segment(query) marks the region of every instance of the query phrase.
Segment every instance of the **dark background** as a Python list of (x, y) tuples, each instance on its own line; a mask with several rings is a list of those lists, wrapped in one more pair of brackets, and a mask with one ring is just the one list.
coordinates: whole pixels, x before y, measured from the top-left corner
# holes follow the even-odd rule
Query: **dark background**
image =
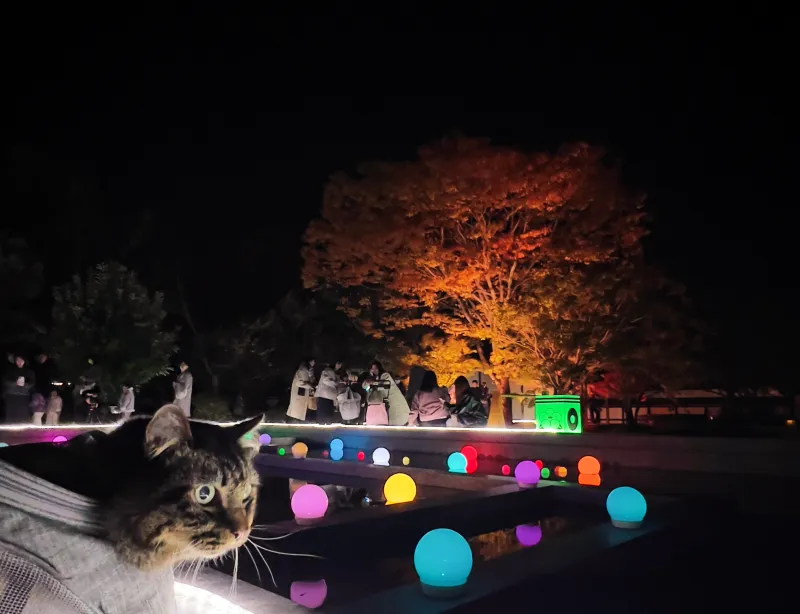
[(796, 198), (789, 188), (789, 169), (796, 157), (790, 147), (793, 34), (769, 5), (704, 14), (701, 6), (615, 11), (612, 5), (529, 12), (392, 2), (368, 6), (339, 2), (332, 8), (304, 7), (304, 16), (275, 11), (249, 12), (230, 2), (179, 11), (162, 6), (155, 12), (107, 7), (105, 12), (28, 7), (5, 18), (4, 135), (3, 229), (28, 238), (38, 251), (51, 285), (103, 259), (119, 258), (157, 288), (166, 265), (179, 264), (199, 326), (207, 329), (264, 313), (291, 288), (299, 285), (300, 239), (309, 219), (318, 212), (326, 176), (364, 160), (411, 157), (419, 145), (454, 131), (524, 148), (552, 148), (571, 139), (603, 144), (624, 161), (627, 182), (648, 192), (652, 233), (647, 243), (649, 257), (686, 283), (699, 311), (713, 327), (707, 345), (710, 361), (724, 363), (746, 378), (784, 380), (798, 373)]

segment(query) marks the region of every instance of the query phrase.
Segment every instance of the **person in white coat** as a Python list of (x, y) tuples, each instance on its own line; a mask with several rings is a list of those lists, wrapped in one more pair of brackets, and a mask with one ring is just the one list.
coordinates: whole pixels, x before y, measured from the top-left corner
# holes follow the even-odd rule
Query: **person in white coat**
[(135, 396), (133, 387), (129, 384), (127, 384), (122, 386), (122, 394), (119, 401), (119, 411), (122, 421), (129, 419), (135, 410)]
[(173, 403), (182, 409), (187, 418), (191, 416), (191, 403), (193, 383), (193, 377), (186, 362), (181, 362), (179, 367), (180, 372), (173, 385), (175, 395)]
[(336, 373), (335, 369), (329, 365), (322, 372), (315, 393), (317, 409), (317, 420), (319, 424), (332, 424), (335, 420), (335, 404), (341, 387), (341, 381)]
[(306, 421), (309, 402), (309, 398), (314, 392), (313, 361), (305, 361), (301, 363), (293, 378), (289, 406), (287, 413), (287, 417), (300, 421)]

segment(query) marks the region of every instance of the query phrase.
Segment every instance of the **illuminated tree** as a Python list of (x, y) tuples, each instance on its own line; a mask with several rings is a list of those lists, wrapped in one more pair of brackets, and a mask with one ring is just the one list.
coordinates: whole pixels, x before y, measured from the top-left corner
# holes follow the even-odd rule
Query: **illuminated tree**
[(437, 336), (432, 334), (426, 334), (414, 348), (403, 357), (403, 362), (406, 367), (420, 366), (435, 372), (440, 386), (450, 386), (458, 376), (472, 372), (481, 368), (481, 364), (476, 358), (474, 349), (462, 338)]
[[(601, 317), (608, 309), (596, 301), (614, 285), (616, 270), (624, 274), (640, 260), (643, 228), (642, 199), (623, 190), (617, 168), (606, 163), (604, 151), (581, 144), (564, 148), (555, 154), (533, 154), (492, 146), (484, 140), (449, 139), (421, 149), (418, 161), (403, 163), (378, 163), (363, 166), (355, 178), (341, 174), (332, 177), (325, 190), (321, 219), (312, 222), (306, 236), (304, 279), (308, 288), (335, 286), (348, 288), (348, 299), (342, 308), (359, 317), (365, 328), (379, 335), (386, 331), (419, 327), (437, 330), (472, 346), (483, 370), (493, 378), (500, 391), (508, 391), (508, 379), (525, 372), (551, 378), (576, 362), (588, 321)], [(549, 361), (542, 360), (546, 340), (552, 354)], [(510, 405), (504, 404), (503, 419), (510, 423)], [(583, 283), (597, 285), (587, 293)], [(497, 423), (497, 408), (493, 408), (493, 423)]]

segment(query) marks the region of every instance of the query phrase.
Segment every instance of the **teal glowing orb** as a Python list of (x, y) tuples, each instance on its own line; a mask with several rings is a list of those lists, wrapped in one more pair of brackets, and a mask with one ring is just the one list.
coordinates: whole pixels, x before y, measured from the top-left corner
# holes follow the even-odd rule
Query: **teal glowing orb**
[(467, 459), (461, 452), (454, 452), (447, 458), (448, 471), (455, 473), (467, 473)]
[(429, 587), (435, 589), (451, 589), (464, 586), (472, 570), (473, 560), (471, 548), (465, 538), (458, 533), (449, 529), (439, 528), (426, 533), (417, 544), (414, 554), (414, 565), (423, 587)]
[(615, 489), (607, 496), (606, 507), (611, 519), (613, 526), (620, 528), (638, 528), (641, 524), (647, 512), (647, 506), (645, 498), (639, 491), (631, 487), (623, 486)]
[(344, 445), (342, 440), (338, 438), (336, 438), (330, 441), (330, 449), (332, 450), (336, 449), (341, 450), (343, 450)]
[(9, 447), (9, 444), (8, 444), (4, 442), (0, 442), (0, 448), (5, 447)]
[(342, 459), (343, 457), (343, 450), (340, 448), (332, 448), (330, 451), (330, 456), (329, 454), (330, 459), (334, 461), (338, 461)]

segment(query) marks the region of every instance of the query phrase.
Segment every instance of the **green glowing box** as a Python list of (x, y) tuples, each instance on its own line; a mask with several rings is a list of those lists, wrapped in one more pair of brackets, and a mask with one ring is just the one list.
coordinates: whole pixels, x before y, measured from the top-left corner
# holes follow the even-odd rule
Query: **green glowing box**
[(581, 434), (582, 427), (580, 399), (579, 395), (536, 395), (535, 400), (535, 414), (537, 429), (552, 432)]

